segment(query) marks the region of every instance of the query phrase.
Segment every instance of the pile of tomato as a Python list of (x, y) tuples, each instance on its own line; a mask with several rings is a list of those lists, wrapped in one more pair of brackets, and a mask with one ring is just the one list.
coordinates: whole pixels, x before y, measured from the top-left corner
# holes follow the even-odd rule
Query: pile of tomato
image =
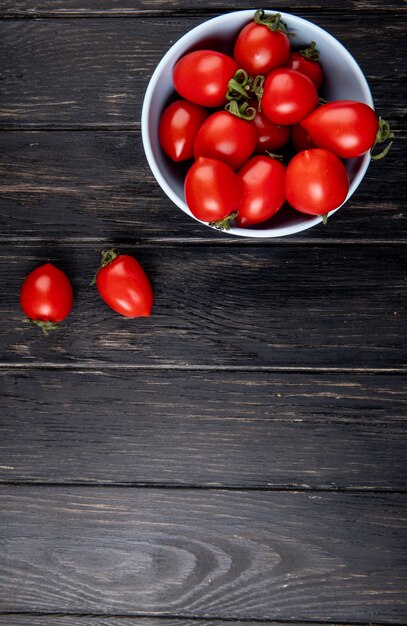
[[(267, 16), (263, 10), (257, 10), (253, 21), (243, 28), (235, 41), (233, 57), (214, 50), (199, 50), (186, 54), (176, 64), (173, 71), (174, 86), (180, 97), (165, 109), (160, 119), (158, 134), (163, 151), (175, 162), (192, 162), (185, 177), (185, 197), (191, 212), (200, 220), (221, 229), (228, 229), (233, 221), (239, 227), (251, 227), (270, 219), (286, 202), (302, 213), (325, 216), (343, 203), (348, 193), (349, 181), (343, 160), (359, 156), (393, 136), (387, 122), (377, 117), (372, 108), (363, 103), (343, 100), (322, 103), (318, 93), (324, 78), (315, 41), (306, 50), (292, 50), (286, 26), (278, 13)], [(152, 286), (140, 263), (133, 257), (113, 249), (102, 252), (102, 261), (94, 281), (101, 297), (112, 310), (126, 317), (150, 316), (154, 296)], [(68, 316), (73, 305), (73, 291), (69, 278), (50, 262), (35, 269), (26, 278), (19, 293), (22, 311), (46, 334)], [(387, 152), (391, 144), (373, 158), (382, 158)], [(284, 152), (285, 164), (275, 150)]]
[[(233, 56), (211, 49), (198, 50), (186, 54), (175, 64), (172, 77), (175, 90), (179, 97), (164, 109), (157, 129), (160, 143), (167, 156), (175, 162), (190, 162), (184, 183), (186, 203), (195, 217), (220, 229), (228, 229), (233, 221), (239, 227), (251, 227), (269, 220), (287, 203), (300, 212), (324, 217), (343, 203), (348, 194), (349, 180), (343, 160), (360, 156), (393, 135), (386, 121), (378, 119), (372, 108), (363, 103), (349, 100), (324, 101), (318, 96), (324, 77), (315, 41), (303, 50), (292, 49), (289, 33), (279, 14), (268, 15), (262, 10), (257, 10), (253, 20), (240, 31), (234, 43)], [(389, 146), (373, 158), (381, 158), (389, 150)]]

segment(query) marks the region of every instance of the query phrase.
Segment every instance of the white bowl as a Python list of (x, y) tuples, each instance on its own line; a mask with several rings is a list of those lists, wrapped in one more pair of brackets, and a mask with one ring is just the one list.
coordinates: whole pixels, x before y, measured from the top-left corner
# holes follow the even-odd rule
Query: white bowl
[[(143, 103), (141, 124), (144, 149), (150, 167), (158, 183), (170, 199), (183, 211), (196, 220), (185, 202), (184, 191), (184, 180), (187, 165), (173, 162), (163, 153), (158, 140), (158, 126), (160, 117), (164, 108), (177, 97), (172, 80), (172, 71), (175, 64), (181, 56), (190, 51), (198, 49), (214, 49), (231, 54), (234, 42), (241, 29), (253, 19), (255, 10), (243, 10), (222, 15), (206, 21), (185, 34), (166, 53), (156, 68), (149, 83)], [(291, 43), (295, 48), (306, 47), (310, 41), (316, 41), (324, 71), (324, 83), (321, 96), (328, 100), (347, 99), (363, 102), (373, 107), (373, 99), (367, 82), (357, 62), (340, 42), (327, 32), (309, 21), (294, 15), (281, 12), (282, 19), (288, 26), (288, 30), (296, 34)], [(321, 217), (308, 216), (285, 206), (270, 220), (253, 228), (243, 228), (233, 227), (226, 233), (238, 236), (262, 238), (279, 237), (296, 233), (309, 228), (321, 222)], [(350, 181), (350, 188), (345, 202), (352, 196), (363, 178), (370, 162), (370, 154), (367, 153), (361, 157), (345, 161)], [(207, 223), (201, 222), (211, 229)]]

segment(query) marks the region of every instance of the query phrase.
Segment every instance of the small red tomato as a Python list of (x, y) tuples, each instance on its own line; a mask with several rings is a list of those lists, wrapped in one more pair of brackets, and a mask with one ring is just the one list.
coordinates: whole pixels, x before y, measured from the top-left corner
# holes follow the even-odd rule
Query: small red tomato
[(287, 63), (290, 52), (290, 41), (280, 20), (281, 16), (277, 14), (266, 17), (265, 12), (261, 9), (255, 12), (254, 21), (246, 25), (240, 32), (237, 38), (234, 49), (234, 57), (239, 67), (243, 69), (250, 75), (254, 77), (258, 75), (266, 75), (276, 68), (283, 67)]
[(42, 329), (45, 334), (50, 330), (57, 328), (59, 322), (65, 319), (71, 311), (73, 303), (73, 292), (71, 284), (66, 274), (49, 262), (37, 268), (30, 273), (25, 280), (21, 288), (20, 295), (20, 302), (23, 312), (37, 325)]
[(261, 102), (262, 111), (266, 117), (276, 124), (287, 125), (292, 125), (297, 123), (312, 111), (317, 105), (319, 100), (316, 88), (311, 79), (297, 71), (286, 68), (274, 70), (266, 79), (264, 85), (264, 93)]
[(297, 71), (309, 77), (318, 91), (323, 81), (323, 72), (321, 64), (319, 62), (319, 52), (317, 51), (315, 42), (311, 42), (309, 47), (300, 51), (293, 51), (291, 52), (288, 60), (287, 67)]
[(160, 144), (165, 153), (174, 161), (181, 161), (193, 158), (193, 148), (196, 135), (201, 125), (208, 115), (207, 111), (203, 107), (185, 100), (177, 100), (168, 106), (164, 111), (159, 122), (158, 133)]
[(240, 118), (226, 111), (218, 111), (209, 116), (204, 122), (200, 128), (195, 139), (194, 150), (195, 158), (202, 156), (223, 161), (229, 165), (232, 169), (236, 170), (241, 167), (246, 160), (250, 157), (254, 150), (257, 140), (257, 134), (255, 128), (250, 122)]
[[(284, 126), (272, 123), (262, 112), (257, 112), (257, 113), (252, 122), (256, 129), (257, 135), (257, 141), (255, 149), (255, 153), (262, 154), (267, 151), (272, 151), (285, 146), (289, 139), (290, 135), (290, 131), (289, 126)], [(250, 106), (256, 106), (255, 104)]]
[(153, 300), (153, 290), (150, 282), (141, 265), (134, 257), (118, 253), (115, 249), (102, 252), (102, 262), (96, 277), (96, 284), (99, 294), (108, 306), (116, 312), (128, 318), (143, 317), (150, 317)]
[(292, 144), (297, 152), (314, 148), (316, 147), (306, 130), (299, 123), (292, 126), (290, 130)]
[(204, 222), (214, 222), (222, 220), (238, 209), (241, 200), (242, 192), (241, 181), (231, 167), (222, 161), (203, 157), (199, 157), (188, 171), (185, 181), (185, 196), (188, 206), (195, 217)]
[(348, 175), (344, 164), (332, 153), (326, 150), (318, 149), (311, 149), (299, 153), (292, 158), (287, 167), (285, 182), (285, 192), (287, 201), (296, 209), (301, 212), (314, 215), (325, 215), (330, 211), (336, 209), (345, 201), (349, 187)]
[(286, 168), (278, 161), (267, 156), (254, 156), (240, 169), (238, 176), (242, 182), (242, 201), (239, 207), (236, 222), (238, 227), (248, 227), (267, 220), (273, 216), (281, 207), (285, 201), (284, 181)]
[(305, 128), (312, 140), (317, 146), (331, 151), (341, 158), (351, 158), (359, 156), (370, 150), (375, 142), (379, 124), (377, 117), (373, 109), (365, 103), (347, 100), (338, 100), (322, 105), (301, 121), (301, 125)]
[(238, 69), (237, 63), (232, 58), (225, 54), (211, 50), (198, 50), (187, 54), (179, 59), (173, 70), (173, 80), (176, 91), (184, 98), (192, 102), (205, 107), (219, 107), (227, 104), (226, 96), (229, 81), (234, 75)]

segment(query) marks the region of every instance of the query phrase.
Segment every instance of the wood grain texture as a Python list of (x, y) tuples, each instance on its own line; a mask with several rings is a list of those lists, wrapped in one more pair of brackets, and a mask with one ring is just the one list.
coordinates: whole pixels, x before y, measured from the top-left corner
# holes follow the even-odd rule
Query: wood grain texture
[(339, 375), (282, 375), (254, 372), (96, 372), (36, 370), (0, 372), (1, 397), (0, 402), (0, 480), (8, 482), (35, 481), (54, 483), (115, 483), (277, 488), (346, 489), (405, 489), (407, 485), (405, 466), (407, 389), (403, 389), (403, 379), (397, 376)]
[[(194, 619), (172, 618), (174, 619), (147, 617), (129, 617), (117, 616), (113, 617), (100, 615), (94, 616), (86, 616), (68, 615), (60, 616), (27, 614), (29, 615), (12, 614), (0, 615), (0, 625), (3, 626), (196, 626), (198, 621)], [(233, 626), (281, 626), (281, 622), (270, 621), (268, 620), (254, 621), (245, 619), (244, 621), (238, 620), (233, 620)], [(331, 622), (290, 622), (290, 626), (352, 626), (343, 623), (336, 625)], [(198, 626), (230, 626), (230, 620), (210, 620), (199, 618)]]
[[(139, 0), (135, 2), (131, 0), (87, 0), (44, 0), (33, 3), (29, 0), (2, 0), (0, 7), (0, 16), (70, 16), (93, 15), (106, 15), (110, 17), (118, 15), (131, 15), (182, 12), (201, 12), (200, 7), (184, 0)], [(343, 11), (364, 12), (404, 11), (406, 5), (400, 0), (386, 0), (385, 6), (381, 0), (373, 0), (369, 2), (362, 0), (344, 0), (340, 3), (340, 7)], [(217, 0), (206, 0), (204, 12), (220, 12), (243, 9), (253, 9), (253, 3), (249, 0), (234, 0), (233, 5), (220, 5)], [(315, 11), (337, 11), (339, 5), (336, 1), (324, 2), (313, 2), (309, 0), (296, 0), (295, 7), (295, 13), (300, 10)], [(273, 5), (273, 10), (293, 11), (292, 3), (287, 0), (280, 0)]]
[[(177, 238), (231, 244), (243, 241), (234, 237), (227, 237), (197, 223), (182, 212), (166, 197), (152, 175), (144, 156), (140, 131), (114, 132), (17, 131), (0, 133), (0, 238), (43, 238), (45, 233), (47, 238), (84, 239), (128, 239), (129, 234), (136, 238), (162, 240)], [(400, 167), (405, 153), (406, 141), (399, 136), (387, 158), (377, 163), (372, 163), (362, 183), (346, 206), (332, 217), (327, 228), (321, 225), (292, 237), (289, 241), (306, 241), (342, 239), (345, 244), (351, 237), (362, 241), (405, 240), (407, 231), (404, 214), (405, 186), (400, 183)], [(245, 240), (245, 246), (256, 242)]]
[(0, 576), (2, 610), (60, 612), (69, 607), (70, 612), (90, 612), (119, 613), (228, 618), (383, 622), (402, 623), (406, 622), (405, 561), (400, 549), (404, 534), (405, 499), (399, 495), (374, 495), (226, 492), (110, 489), (2, 487), (0, 491), (0, 526), (2, 530), (3, 560)]
[[(138, 128), (142, 103), (148, 81), (160, 59), (175, 40), (202, 21), (202, 17), (179, 17), (127, 19), (11, 20), (0, 21), (0, 58), (2, 59), (0, 125), (5, 128), (38, 127), (96, 127), (101, 126)], [(365, 73), (371, 87), (378, 110), (396, 128), (404, 128), (403, 117), (405, 112), (404, 23), (402, 19), (394, 19), (391, 14), (381, 19), (368, 14), (357, 20), (350, 14), (345, 16), (341, 8), (340, 16), (322, 13), (311, 17), (314, 21), (340, 39), (356, 58)], [(395, 100), (392, 86), (397, 83), (398, 96)]]
[[(327, 29), (347, 46), (367, 76), (378, 110), (396, 129), (396, 143), (384, 163), (373, 165), (352, 201), (329, 224), (285, 241), (241, 242), (197, 225), (172, 205), (155, 183), (143, 156), (140, 133), (140, 112), (146, 86), (159, 60), (176, 39), (208, 17), (252, 5), (245, 0), (232, 4), (118, 0), (0, 0), (0, 193), (1, 283), (0, 326), (0, 626), (223, 626), (233, 622), (237, 626), (407, 624), (405, 537), (406, 508), (404, 346), (405, 248), (403, 158), (405, 139), (405, 5), (401, 2), (299, 0), (294, 7), (286, 0), (272, 7), (295, 12)], [(153, 282), (156, 297), (152, 319), (126, 320), (108, 310), (89, 283), (97, 268), (101, 248), (116, 244), (139, 258)], [(23, 320), (18, 303), (19, 286), (29, 270), (50, 259), (73, 278), (76, 307), (58, 332), (46, 338)]]
[[(68, 366), (92, 365), (189, 367), (266, 366), (276, 368), (397, 368), (405, 366), (405, 347), (400, 339), (406, 326), (404, 306), (405, 282), (404, 268), (406, 253), (405, 246), (284, 246), (262, 245), (254, 248), (195, 246), (145, 246), (121, 247), (122, 252), (136, 255), (150, 277), (155, 291), (155, 301), (151, 318), (126, 319), (113, 313), (103, 302), (90, 284), (99, 264), (100, 250), (89, 244), (76, 246), (45, 242), (37, 245), (2, 245), (0, 259), (0, 283), (3, 288), (0, 323), (0, 351), (4, 363), (46, 364), (51, 362)], [(33, 326), (24, 322), (19, 305), (19, 288), (26, 275), (37, 266), (46, 261), (54, 262), (72, 278), (75, 294), (75, 305), (70, 316), (52, 336), (45, 337)]]

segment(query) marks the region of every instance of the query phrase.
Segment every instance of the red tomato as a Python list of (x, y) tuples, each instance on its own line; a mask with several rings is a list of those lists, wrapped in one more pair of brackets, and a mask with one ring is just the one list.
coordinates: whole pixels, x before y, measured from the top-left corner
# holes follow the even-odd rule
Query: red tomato
[(158, 130), (159, 141), (164, 151), (169, 157), (175, 161), (181, 161), (193, 158), (193, 148), (196, 135), (200, 127), (208, 114), (204, 108), (198, 105), (185, 100), (177, 100), (168, 106), (164, 111), (160, 119)]
[(153, 302), (153, 290), (148, 278), (139, 262), (132, 256), (121, 254), (116, 250), (110, 250), (102, 253), (102, 263), (96, 277), (96, 283), (99, 294), (108, 306), (121, 315), (131, 318), (150, 316)]
[(175, 65), (173, 71), (173, 80), (176, 91), (184, 98), (194, 103), (208, 107), (220, 107), (227, 103), (226, 94), (228, 90), (228, 83), (238, 69), (237, 63), (230, 57), (222, 53), (211, 50), (199, 50), (184, 55)]
[(266, 75), (276, 68), (283, 67), (287, 63), (290, 52), (290, 42), (286, 33), (279, 29), (281, 25), (279, 13), (273, 16), (265, 17), (264, 11), (258, 10), (255, 15), (255, 20), (244, 27), (239, 34), (235, 43), (234, 52), (234, 57), (237, 62), (239, 67), (245, 70), (250, 75), (254, 77), (260, 74)]
[(348, 175), (344, 165), (339, 158), (327, 150), (317, 149), (311, 149), (299, 153), (292, 158), (287, 167), (285, 182), (285, 191), (287, 200), (296, 210), (313, 215), (325, 215), (330, 211), (337, 208), (345, 201), (349, 187)]
[(316, 49), (316, 43), (312, 41), (310, 45), (307, 49), (299, 51), (292, 51), (290, 54), (287, 65), (290, 68), (304, 74), (310, 78), (318, 91), (323, 81), (323, 72), (322, 67), (318, 60), (320, 55)]
[(194, 150), (195, 158), (202, 156), (223, 161), (229, 165), (232, 169), (237, 170), (252, 154), (256, 145), (257, 139), (256, 129), (251, 123), (232, 114), (227, 111), (218, 111), (209, 116), (204, 122), (200, 128), (197, 134), (194, 146)]
[(203, 157), (199, 157), (188, 171), (185, 181), (185, 196), (188, 206), (195, 217), (204, 222), (215, 222), (223, 219), (238, 209), (241, 200), (242, 190), (241, 181), (229, 165), (221, 161)]
[(285, 201), (284, 181), (286, 168), (281, 163), (274, 159), (266, 156), (256, 156), (247, 161), (238, 173), (243, 186), (242, 202), (239, 207), (236, 222), (238, 227), (248, 227), (267, 220), (273, 216), (281, 207)]
[(359, 156), (368, 151), (374, 145), (379, 124), (377, 117), (372, 108), (364, 103), (347, 100), (339, 100), (322, 105), (301, 121), (301, 125), (306, 129), (315, 145), (331, 151), (341, 158), (351, 158)]
[(73, 292), (71, 284), (66, 274), (50, 263), (47, 263), (37, 268), (30, 273), (25, 280), (21, 288), (20, 295), (20, 302), (23, 312), (42, 329), (45, 334), (52, 329), (57, 328), (57, 324), (66, 318), (72, 309), (73, 301)]
[(297, 71), (287, 68), (283, 68), (274, 71), (267, 77), (264, 86), (264, 93), (261, 102), (262, 111), (268, 119), (277, 124), (288, 125), (292, 125), (297, 123), (312, 111), (317, 105), (319, 100), (316, 88), (311, 79)]
[(291, 126), (290, 132), (291, 136), (291, 141), (296, 151), (299, 152), (305, 150), (311, 149), (316, 147), (306, 130), (298, 122), (298, 124)]
[[(290, 130), (288, 126), (277, 125), (272, 122), (261, 112), (258, 111), (252, 122), (256, 129), (257, 135), (257, 141), (255, 149), (256, 153), (264, 154), (267, 151), (272, 151), (281, 148), (288, 142), (290, 135)], [(257, 107), (254, 103), (252, 106)]]

